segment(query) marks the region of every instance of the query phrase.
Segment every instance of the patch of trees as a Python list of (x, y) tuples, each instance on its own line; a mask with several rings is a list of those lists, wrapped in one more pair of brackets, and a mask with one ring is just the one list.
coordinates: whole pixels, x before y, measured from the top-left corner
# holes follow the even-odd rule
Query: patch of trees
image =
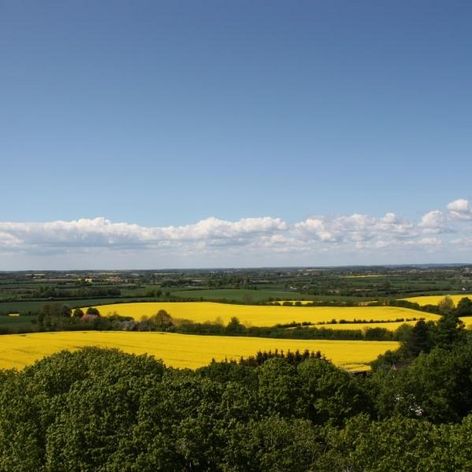
[[(260, 366), (270, 359), (279, 358), (286, 360), (291, 365), (296, 366), (304, 361), (308, 359), (324, 359), (324, 357), (319, 350), (317, 352), (306, 350), (301, 353), (298, 349), (294, 352), (289, 351), (285, 352), (276, 350), (274, 352), (270, 351), (258, 351), (255, 356), (250, 356), (246, 358), (241, 357), (241, 358), (238, 362), (239, 365), (244, 365), (254, 367)], [(234, 363), (234, 360), (229, 362)]]
[(472, 301), (469, 297), (464, 297), (458, 302), (457, 306), (454, 311), (457, 316), (472, 316)]
[(104, 297), (117, 297), (121, 296), (121, 289), (118, 287), (90, 287), (68, 288), (63, 288), (56, 286), (48, 286), (44, 287), (40, 287), (33, 295), (42, 298), (60, 299), (67, 298), (81, 298)]
[(400, 348), (395, 352), (388, 351), (374, 362), (374, 369), (389, 369), (403, 365), (408, 364), (419, 355), (429, 353), (435, 348), (448, 349), (452, 346), (462, 346), (465, 342), (472, 334), (466, 331), (464, 324), (459, 318), (457, 314), (457, 310), (451, 308), (445, 311), (437, 322), (419, 320), (414, 327), (404, 325), (396, 331), (397, 336), (401, 343)]

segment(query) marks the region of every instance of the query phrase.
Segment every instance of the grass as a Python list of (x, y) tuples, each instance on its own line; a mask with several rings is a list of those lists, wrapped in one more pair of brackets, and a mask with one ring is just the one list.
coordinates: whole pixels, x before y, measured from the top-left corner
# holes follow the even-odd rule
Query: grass
[(32, 322), (36, 320), (36, 316), (24, 316), (14, 317), (4, 316), (0, 316), (0, 331), (8, 330), (9, 332), (26, 331), (33, 331), (37, 329), (37, 326)]
[(368, 370), (368, 363), (387, 350), (395, 350), (399, 344), (395, 342), (369, 341), (287, 340), (279, 339), (214, 336), (203, 336), (150, 332), (91, 332), (54, 332), (17, 335), (3, 335), (0, 347), (0, 368), (21, 368), (49, 355), (65, 349), (72, 350), (87, 346), (94, 346), (110, 348), (118, 348), (129, 353), (142, 354), (146, 353), (161, 359), (169, 366), (181, 368), (197, 368), (208, 364), (211, 360), (238, 359), (242, 356), (247, 357), (255, 354), (258, 350), (303, 351), (307, 349), (311, 351), (320, 351), (329, 359), (337, 365), (348, 370)]
[(237, 305), (206, 302), (150, 302), (146, 303), (117, 304), (99, 306), (100, 314), (106, 316), (115, 313), (125, 316), (131, 316), (138, 321), (144, 316), (152, 316), (160, 310), (165, 310), (175, 319), (185, 319), (197, 322), (220, 322), (226, 325), (232, 317), (237, 317), (241, 323), (247, 326), (273, 326), (277, 324), (284, 324), (294, 322), (310, 322), (315, 323), (345, 320), (346, 321), (362, 320), (373, 321), (395, 321), (401, 318), (423, 318), (429, 320), (437, 320), (439, 316), (400, 307), (318, 307), (264, 306)]
[(47, 300), (25, 301), (20, 301), (0, 302), (0, 314), (7, 314), (11, 312), (18, 312), (23, 315), (30, 313), (38, 313), (44, 305), (49, 304), (67, 305), (71, 307), (75, 307), (87, 305), (98, 305), (106, 303), (117, 303), (123, 301), (128, 301), (135, 300), (140, 297), (119, 298), (119, 297), (111, 297), (107, 298), (87, 298), (63, 300)]

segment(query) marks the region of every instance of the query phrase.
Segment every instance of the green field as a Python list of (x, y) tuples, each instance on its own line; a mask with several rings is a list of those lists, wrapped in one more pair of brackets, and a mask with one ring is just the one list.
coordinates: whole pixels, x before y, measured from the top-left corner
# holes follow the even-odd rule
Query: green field
[(223, 300), (250, 303), (269, 301), (270, 299), (297, 300), (307, 299), (307, 296), (294, 291), (289, 291), (261, 289), (256, 290), (254, 289), (200, 289), (196, 290), (179, 290), (170, 292), (173, 297), (184, 298), (210, 300)]
[(18, 332), (33, 331), (37, 329), (36, 324), (33, 322), (36, 320), (36, 316), (24, 316), (14, 317), (4, 316), (0, 316), (0, 332)]
[(130, 302), (139, 300), (142, 301), (147, 301), (150, 299), (135, 297), (126, 298), (114, 297), (110, 297), (108, 298), (72, 299), (66, 300), (48, 300), (26, 301), (20, 301), (0, 302), (0, 315), (5, 315), (9, 313), (17, 312), (23, 315), (39, 312), (44, 305), (49, 304), (53, 304), (66, 305), (72, 308), (83, 306), (92, 306), (105, 304)]
[[(232, 289), (209, 289), (207, 290), (173, 290), (170, 294), (174, 298), (185, 299), (221, 300), (232, 301), (242, 303), (257, 303), (267, 301), (275, 298), (295, 300), (307, 299), (307, 297), (297, 292), (270, 290)], [(14, 301), (0, 302), (0, 315), (5, 315), (9, 313), (16, 312), (22, 314), (37, 313), (45, 304), (59, 304), (71, 306), (71, 308), (83, 306), (97, 306), (105, 304), (120, 303), (127, 303), (135, 301), (156, 301), (156, 298), (142, 297), (132, 297), (84, 298), (86, 299), (52, 300)]]

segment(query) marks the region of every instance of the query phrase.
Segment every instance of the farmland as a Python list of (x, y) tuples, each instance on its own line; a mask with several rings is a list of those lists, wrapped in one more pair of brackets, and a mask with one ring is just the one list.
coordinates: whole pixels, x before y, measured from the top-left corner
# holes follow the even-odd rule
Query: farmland
[(437, 305), (443, 298), (447, 296), (451, 298), (456, 305), (462, 298), (467, 297), (472, 299), (472, 293), (466, 293), (462, 294), (447, 295), (449, 294), (436, 295), (422, 296), (408, 298), (404, 299), (413, 303), (417, 303), (422, 306), (427, 305)]
[(320, 351), (337, 365), (348, 370), (361, 370), (369, 368), (367, 364), (388, 349), (396, 349), (399, 344), (395, 342), (331, 341), (318, 340), (314, 341), (282, 340), (258, 338), (214, 336), (196, 336), (166, 333), (110, 332), (56, 332), (54, 333), (37, 333), (17, 335), (3, 335), (0, 350), (0, 368), (20, 368), (46, 356), (65, 349), (72, 350), (86, 346), (94, 346), (110, 348), (118, 348), (128, 353), (141, 354), (147, 353), (162, 359), (168, 366), (184, 368), (195, 368), (208, 364), (213, 358), (217, 360), (232, 359), (236, 360), (243, 356), (254, 355), (258, 350), (301, 351), (307, 349), (311, 351)]
[(61, 302), (73, 307), (93, 304), (138, 301), (202, 300), (213, 301), (230, 301), (244, 303), (257, 303), (277, 300), (313, 300), (325, 302), (351, 302), (358, 303), (383, 298), (400, 298), (451, 293), (472, 293), (472, 266), (405, 266), (401, 267), (365, 267), (246, 269), (203, 270), (96, 271), (0, 272), (0, 313), (19, 312), (23, 314), (37, 312), (44, 303)]
[[(394, 331), (404, 324), (414, 326), (418, 321), (405, 321), (401, 322), (395, 321), (388, 321), (386, 322), (352, 323), (333, 323), (329, 322), (324, 324), (311, 325), (312, 327), (321, 328), (325, 328), (331, 330), (363, 330), (377, 328), (382, 328), (390, 331)], [(469, 321), (472, 322), (472, 319)]]
[(241, 323), (247, 326), (262, 326), (266, 327), (294, 322), (328, 323), (334, 320), (347, 322), (357, 320), (363, 320), (371, 322), (388, 321), (394, 322), (401, 319), (423, 318), (429, 320), (437, 320), (438, 316), (401, 307), (381, 307), (377, 306), (371, 307), (366, 306), (358, 307), (322, 307), (260, 306), (240, 305), (206, 302), (182, 302), (168, 303), (152, 303), (115, 304), (99, 306), (100, 314), (106, 316), (115, 313), (124, 316), (130, 316), (139, 321), (144, 316), (151, 316), (163, 309), (175, 319), (184, 319), (199, 323), (208, 322), (220, 322), (226, 325), (232, 317), (237, 317)]
[(242, 289), (213, 289), (191, 290), (182, 290), (170, 292), (172, 295), (178, 298), (182, 298), (210, 300), (227, 300), (248, 303), (254, 303), (266, 301), (272, 299), (276, 299), (285, 298), (293, 300), (298, 300), (302, 298), (302, 295), (293, 292), (281, 290), (273, 290), (265, 289), (257, 290), (240, 288)]
[[(376, 341), (369, 341), (372, 356), (357, 357), (366, 352), (367, 347), (363, 341), (348, 341), (343, 331), (361, 331), (365, 334), (369, 328), (380, 328), (393, 332), (404, 323), (413, 325), (420, 319), (437, 321), (438, 315), (396, 306), (364, 306), (370, 300), (405, 297), (409, 294), (429, 294), (425, 297), (409, 299), (425, 304), (438, 302), (447, 291), (459, 291), (459, 287), (472, 287), (469, 281), (470, 271), (466, 268), (351, 268), (329, 269), (275, 269), (195, 271), (148, 271), (105, 273), (96, 272), (78, 273), (4, 273), (0, 278), (0, 313), (20, 312), (22, 317), (1, 316), (0, 329), (5, 333), (40, 331), (33, 338), (31, 334), (14, 338), (2, 337), (2, 365), (11, 365), (14, 358), (19, 366), (59, 349), (83, 346), (89, 343), (106, 346), (115, 346), (131, 352), (149, 352), (164, 359), (169, 365), (193, 367), (207, 363), (212, 357), (253, 355), (258, 349), (296, 349), (307, 344), (317, 346), (340, 366), (363, 364), (376, 356)], [(112, 332), (98, 331), (81, 332), (92, 328), (76, 326), (69, 328), (46, 316), (46, 326), (41, 319), (52, 304), (56, 307), (96, 306), (104, 316), (114, 313), (131, 317), (137, 321), (163, 310), (170, 314), (179, 334), (132, 332), (118, 332), (114, 326)], [(304, 333), (292, 332), (289, 326), (271, 334), (248, 332), (243, 339), (240, 331), (227, 338), (225, 330), (212, 332), (182, 327), (182, 320), (227, 326), (233, 316), (248, 328), (259, 327), (264, 328), (295, 323), (310, 323), (310, 327), (336, 330), (343, 340), (303, 339)], [(314, 301), (328, 304), (353, 304), (358, 306), (304, 306)], [(472, 318), (462, 318), (467, 327), (472, 326)], [(289, 301), (303, 306), (282, 306)], [(321, 338), (328, 335), (314, 333), (313, 337)], [(40, 332), (52, 329), (60, 332), (50, 333)], [(165, 340), (156, 347), (155, 339)], [(200, 335), (185, 337), (185, 332)], [(69, 333), (61, 332), (69, 329), (79, 329)], [(456, 302), (463, 294), (452, 297)], [(36, 348), (30, 341), (37, 340)]]
[[(0, 316), (0, 328), (4, 333), (0, 339), (0, 369), (15, 369), (19, 372), (3, 373), (1, 419), (23, 444), (19, 456), (32, 445), (31, 436), (20, 433), (44, 426), (36, 420), (42, 407), (41, 419), (55, 418), (37, 434), (47, 446), (39, 455), (61, 469), (62, 451), (72, 451), (69, 445), (48, 446), (56, 440), (72, 441), (77, 447), (74, 457), (97, 446), (107, 461), (110, 457), (101, 440), (110, 437), (109, 431), (119, 430), (109, 444), (122, 446), (124, 438), (131, 438), (118, 460), (120, 471), (123, 458), (154, 436), (162, 443), (162, 429), (148, 430), (154, 418), (161, 429), (163, 416), (168, 426), (168, 445), (179, 445), (186, 430), (197, 455), (208, 437), (209, 450), (214, 451), (215, 430), (219, 432), (218, 444), (227, 444), (233, 455), (235, 441), (226, 441), (228, 432), (240, 437), (244, 423), (253, 424), (269, 411), (276, 423), (261, 423), (257, 438), (263, 430), (270, 438), (280, 421), (303, 419), (298, 435), (303, 439), (310, 421), (326, 425), (362, 413), (382, 418), (398, 414), (393, 391), (403, 398), (412, 398), (410, 388), (419, 378), (434, 379), (424, 390), (439, 396), (437, 412), (419, 396), (419, 412), (427, 411), (427, 418), (462, 418), (442, 413), (455, 405), (457, 385), (465, 392), (457, 403), (460, 413), (470, 390), (462, 379), (471, 378), (465, 366), (471, 366), (464, 342), (472, 335), (451, 323), (429, 323), (395, 331), (404, 323), (414, 326), (418, 320), (437, 321), (440, 315), (397, 305), (397, 300), (408, 295), (393, 288), (402, 281), (400, 275), (327, 273), (312, 277), (313, 284), (329, 284), (333, 288), (317, 292), (305, 283), (312, 275), (284, 272), (254, 276), (258, 284), (251, 288), (252, 278), (215, 272), (201, 277), (168, 274), (160, 280), (145, 274), (124, 274), (121, 281), (99, 280), (84, 284), (79, 280), (52, 281), (49, 289), (41, 280), (23, 288), (19, 282), (5, 283), (1, 314), (20, 312), (21, 316)], [(98, 308), (102, 316), (82, 316), (75, 306)], [(321, 353), (333, 366), (314, 355), (305, 362), (302, 356), (282, 355), (297, 352)], [(444, 291), (423, 291), (430, 295), (420, 301), (438, 303)], [(293, 448), (293, 431), (282, 425), (289, 447)], [(146, 354), (162, 360), (168, 368), (150, 358), (133, 358), (128, 354)], [(95, 435), (85, 447), (83, 440), (76, 441), (77, 431), (85, 438), (93, 430)], [(428, 280), (418, 280), (411, 287), (419, 288), (422, 282), (434, 289), (441, 285), (439, 277), (433, 288)], [(396, 377), (406, 372), (412, 380), (398, 384)], [(118, 349), (113, 351), (80, 350), (89, 346)], [(472, 317), (460, 317), (468, 329), (472, 329)], [(246, 447), (248, 435), (242, 434), (238, 448)], [(375, 432), (369, 451), (377, 446), (379, 435)], [(404, 415), (411, 421), (411, 407), (406, 403)], [(42, 470), (40, 466), (27, 465), (23, 470)], [(275, 283), (277, 277), (288, 277), (283, 285)], [(392, 291), (396, 295), (381, 299), (380, 294)], [(111, 295), (117, 283), (120, 296)], [(379, 300), (378, 306), (366, 306), (372, 300)], [(3, 442), (8, 456), (10, 440)], [(277, 470), (258, 466), (251, 470)], [(181, 446), (170, 454), (173, 461)], [(423, 352), (417, 368), (415, 357)], [(229, 421), (222, 427), (221, 414)], [(151, 444), (152, 458), (158, 448)], [(149, 382), (150, 371), (158, 376)], [(312, 437), (302, 444), (315, 444)], [(325, 470), (342, 470), (336, 465)], [(199, 289), (186, 284), (202, 284)], [(135, 417), (145, 422), (133, 424)], [(117, 418), (111, 428), (108, 420)], [(295, 457), (305, 457), (303, 450)], [(166, 470), (157, 465), (152, 470)], [(202, 435), (194, 441), (195, 432)]]
[(37, 327), (35, 324), (35, 317), (31, 316), (22, 316), (14, 317), (4, 316), (0, 316), (0, 332), (6, 331), (6, 332), (19, 330), (22, 331), (35, 331)]

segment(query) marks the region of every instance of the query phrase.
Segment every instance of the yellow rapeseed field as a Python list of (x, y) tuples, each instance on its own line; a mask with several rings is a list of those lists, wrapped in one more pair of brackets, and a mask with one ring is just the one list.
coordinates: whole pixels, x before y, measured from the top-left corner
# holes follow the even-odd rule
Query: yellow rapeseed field
[(472, 317), (460, 317), (460, 319), (464, 324), (466, 329), (472, 329)]
[(328, 324), (312, 325), (311, 327), (320, 329), (321, 328), (336, 330), (365, 330), (369, 328), (384, 328), (390, 331), (394, 331), (403, 324), (407, 324), (413, 326), (418, 322), (416, 321), (401, 322), (363, 323), (344, 323)]
[(278, 304), (282, 305), (284, 303), (298, 304), (305, 305), (312, 303), (313, 303), (313, 300), (283, 300), (281, 301), (273, 302), (274, 304)]
[(43, 357), (65, 349), (72, 350), (86, 346), (96, 346), (108, 348), (117, 348), (129, 353), (142, 354), (146, 353), (161, 359), (169, 366), (183, 368), (195, 368), (208, 364), (211, 360), (238, 359), (242, 356), (247, 357), (254, 354), (259, 350), (289, 350), (293, 351), (300, 350), (320, 351), (337, 365), (348, 370), (368, 370), (368, 363), (387, 350), (395, 350), (398, 346), (397, 342), (365, 341), (296, 340), (260, 338), (192, 335), (152, 332), (107, 332), (87, 331), (85, 332), (54, 332), (13, 335), (2, 335), (0, 347), (0, 368), (21, 368)]
[(144, 303), (131, 303), (104, 305), (97, 307), (103, 317), (114, 313), (130, 316), (139, 321), (143, 316), (152, 316), (162, 309), (169, 313), (175, 319), (185, 319), (197, 322), (213, 322), (217, 321), (227, 324), (232, 317), (237, 317), (241, 323), (247, 326), (271, 326), (294, 322), (310, 322), (314, 323), (344, 320), (349, 321), (357, 320), (392, 321), (402, 318), (423, 318), (427, 320), (438, 320), (437, 315), (417, 311), (399, 307), (299, 307), (285, 306), (241, 305), (206, 302), (148, 302)]
[(463, 297), (468, 297), (472, 300), (472, 294), (468, 293), (456, 295), (446, 295), (448, 294), (440, 295), (422, 296), (407, 298), (403, 299), (421, 305), (426, 305), (430, 304), (433, 305), (437, 305), (444, 297), (449, 296), (453, 301), (456, 305)]

